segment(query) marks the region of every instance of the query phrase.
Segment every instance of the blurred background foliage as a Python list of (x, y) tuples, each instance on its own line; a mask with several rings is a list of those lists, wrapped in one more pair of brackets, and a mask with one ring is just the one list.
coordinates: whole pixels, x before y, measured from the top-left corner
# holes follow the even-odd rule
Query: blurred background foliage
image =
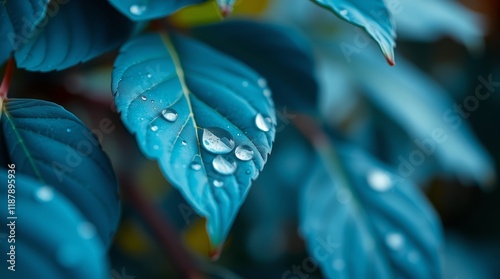
[[(295, 132), (290, 120), (299, 113), (278, 107), (277, 111), (285, 113), (273, 152), (264, 171), (255, 183), (235, 223), (219, 261), (213, 263), (208, 256), (209, 246), (204, 223), (166, 181), (155, 163), (144, 158), (138, 149), (135, 140), (124, 128), (112, 104), (110, 81), (114, 52), (62, 72), (55, 72), (42, 75), (19, 70), (12, 86), (13, 97), (29, 97), (50, 100), (62, 105), (80, 118), (101, 137), (104, 149), (110, 156), (120, 181), (124, 203), (121, 225), (110, 253), (112, 270), (109, 276), (116, 278), (182, 278), (183, 253), (187, 251), (203, 274), (196, 274), (201, 278), (279, 278), (293, 265), (300, 265), (307, 256), (305, 245), (297, 231), (298, 188), (306, 182), (310, 160), (309, 153), (301, 150), (301, 139), (293, 136)], [(237, 0), (232, 18), (248, 18), (285, 24), (308, 38), (315, 53), (320, 90), (318, 109), (325, 120), (344, 137), (396, 168), (399, 164), (398, 155), (407, 156), (415, 147), (414, 140), (428, 136), (428, 129), (436, 126), (440, 116), (454, 104), (462, 104), (467, 96), (474, 94), (480, 76), (500, 80), (500, 2), (493, 0), (459, 1), (463, 7), (452, 1), (418, 1), (396, 15), (398, 34), (395, 68), (387, 66), (375, 43), (370, 41), (357, 52), (347, 56), (340, 46), (343, 42), (353, 45), (356, 36), (360, 36), (356, 28), (336, 19), (308, 1), (291, 5), (285, 0)], [(490, 97), (479, 104), (459, 129), (449, 131), (454, 144), (439, 147), (411, 176), (422, 188), (438, 212), (445, 227), (444, 278), (500, 278), (500, 192), (497, 179), (500, 154), (500, 134), (497, 129), (500, 112), (500, 87)], [(152, 29), (165, 24), (181, 29), (222, 21), (214, 0), (179, 11), (165, 21), (153, 21)], [(110, 118), (116, 128), (112, 133), (102, 134), (99, 130), (99, 122), (106, 118)], [(180, 255), (172, 250), (172, 241), (183, 251)], [(318, 269), (310, 278), (322, 278)]]

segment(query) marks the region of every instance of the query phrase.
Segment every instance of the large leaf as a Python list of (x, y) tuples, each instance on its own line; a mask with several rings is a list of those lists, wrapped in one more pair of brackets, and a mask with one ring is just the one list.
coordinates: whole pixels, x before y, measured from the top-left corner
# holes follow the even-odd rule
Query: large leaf
[(123, 16), (104, 0), (82, 0), (60, 1), (41, 1), (22, 1), (8, 0), (6, 3), (9, 16), (15, 31), (15, 35), (8, 38), (15, 51), (15, 58), (18, 66), (33, 71), (43, 71), (60, 70), (91, 59), (116, 47), (127, 39), (133, 28), (133, 23)]
[(5, 38), (8, 38), (9, 34), (14, 34), (12, 24), (8, 16), (7, 11), (5, 5), (0, 5), (0, 36), (4, 39), (0, 40), (0, 68), (4, 62), (9, 58), (13, 50), (13, 46), (10, 41)]
[(313, 54), (308, 41), (299, 33), (278, 25), (245, 20), (234, 20), (212, 25), (199, 27), (192, 30), (193, 35), (214, 47), (244, 62), (265, 77), (272, 91), (277, 107), (286, 107), (291, 110), (300, 111), (314, 112), (316, 107), (316, 100), (318, 88), (315, 77), (315, 68)]
[[(0, 194), (0, 202), (6, 206), (0, 210), (0, 217), (6, 223), (1, 226), (1, 232), (15, 237), (2, 239), (2, 267), (0, 273), (1, 278), (23, 279), (44, 277), (53, 279), (76, 278), (84, 279), (91, 278), (109, 278), (108, 267), (106, 263), (106, 250), (101, 241), (97, 236), (94, 226), (87, 221), (73, 204), (51, 186), (21, 174), (22, 165), (16, 165), (11, 169), (0, 168), (0, 181), (2, 181), (2, 190)], [(11, 256), (6, 254), (11, 252), (11, 245), (15, 245), (15, 259), (14, 263), (15, 272), (7, 269), (11, 264), (7, 261)], [(8, 199), (15, 201), (14, 208), (7, 209)], [(12, 225), (13, 221), (14, 234), (8, 224)]]
[(329, 147), (322, 149), (321, 160), (316, 161), (316, 168), (311, 174), (311, 178), (304, 188), (301, 196), (300, 219), (300, 231), (307, 243), (308, 249), (325, 274), (329, 278), (439, 278), (441, 274), (439, 256), (442, 234), (437, 216), (415, 185), (402, 180), (389, 169), (362, 151), (353, 147), (338, 145), (339, 155)]
[(1, 132), (8, 154), (0, 154), (9, 158), (10, 163), (16, 164), (18, 172), (36, 178), (40, 183), (51, 185), (69, 199), (96, 228), (103, 243), (108, 246), (118, 225), (120, 210), (117, 182), (110, 161), (103, 151), (96, 137), (85, 126), (79, 119), (58, 105), (46, 101), (23, 99), (7, 99), (3, 105), (0, 122)]
[[(173, 34), (148, 34), (130, 41), (124, 45), (115, 63), (112, 88), (115, 95), (116, 105), (126, 126), (137, 138), (140, 148), (147, 157), (158, 160), (164, 174), (173, 185), (177, 187), (198, 213), (208, 219), (207, 227), (212, 243), (217, 246), (223, 242), (240, 206), (248, 192), (252, 179), (256, 178), (266, 162), (274, 137), (276, 119), (271, 99), (264, 94), (266, 88), (262, 86), (261, 77), (241, 63), (197, 41)], [(247, 144), (248, 154), (253, 153), (251, 160), (243, 161), (235, 158), (234, 147)], [(214, 153), (227, 153), (219, 156)]]
[(135, 21), (149, 20), (167, 16), (184, 7), (190, 5), (197, 4), (207, 1), (205, 0), (181, 0), (175, 1), (153, 0), (107, 0), (118, 10), (129, 18)]
[[(457, 107), (462, 104), (456, 104), (442, 87), (405, 61), (401, 59), (397, 69), (385, 67), (380, 59), (373, 58), (373, 52), (368, 49), (359, 54), (359, 61), (354, 61), (351, 66), (356, 74), (363, 77), (360, 83), (364, 88), (363, 93), (376, 105), (402, 126), (411, 137), (412, 142), (420, 142), (419, 147), (406, 154), (400, 154), (403, 158), (399, 166), (399, 174), (409, 178), (413, 173), (412, 169), (419, 168), (431, 156), (435, 156), (446, 172), (456, 175), (462, 178), (471, 178), (486, 186), (494, 180), (495, 174), (493, 160), (472, 133), (466, 121), (473, 111), (468, 112), (466, 107)], [(380, 80), (387, 77), (391, 77), (391, 82), (387, 83)], [(481, 97), (488, 93), (484, 87), (484, 92), (480, 92)], [(423, 156), (414, 154), (422, 152)]]
[(398, 33), (403, 38), (424, 41), (433, 41), (448, 35), (472, 50), (482, 46), (484, 33), (486, 32), (481, 16), (461, 4), (457, 1), (441, 0), (426, 0), (420, 1), (404, 0), (392, 11), (398, 27)]
[(314, 2), (334, 12), (341, 18), (346, 21), (363, 28), (379, 45), (389, 64), (394, 65), (394, 52), (396, 32), (392, 17), (383, 0), (374, 0), (370, 1), (356, 0), (311, 0)]

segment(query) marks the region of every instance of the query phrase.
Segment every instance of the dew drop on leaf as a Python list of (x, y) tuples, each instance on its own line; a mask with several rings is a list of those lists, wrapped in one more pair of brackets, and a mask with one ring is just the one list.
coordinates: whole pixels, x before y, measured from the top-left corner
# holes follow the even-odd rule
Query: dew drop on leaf
[(192, 168), (190, 169), (196, 170), (196, 171), (201, 169), (202, 167), (200, 158), (197, 156), (196, 155), (192, 162), (190, 166)]
[(214, 186), (217, 187), (222, 187), (224, 184), (224, 182), (218, 180), (214, 180), (213, 183)]
[(141, 95), (141, 99), (144, 101), (145, 101), (147, 100), (146, 96), (143, 95), (142, 97)]
[(175, 122), (178, 118), (178, 113), (173, 109), (169, 108), (162, 110), (162, 115), (164, 119), (170, 122)]
[(203, 130), (202, 143), (203, 147), (208, 151), (215, 154), (226, 154), (230, 152), (234, 149), (235, 145), (232, 135), (227, 131), (223, 129), (216, 127), (210, 127)]
[(271, 124), (268, 118), (265, 118), (262, 114), (258, 113), (255, 118), (255, 123), (258, 129), (259, 129), (264, 132), (268, 132), (270, 130), (271, 126)]
[(146, 6), (141, 5), (137, 5), (135, 4), (130, 6), (130, 13), (131, 13), (138, 16), (144, 13), (146, 10), (147, 9)]
[(372, 189), (380, 192), (384, 192), (392, 188), (392, 181), (390, 177), (385, 173), (379, 170), (374, 170), (369, 173), (367, 178), (368, 182), (368, 183)]
[(71, 129), (69, 128), (65, 130), (69, 133), (70, 131), (71, 133)]
[(51, 201), (53, 198), (53, 192), (52, 188), (45, 186), (44, 186), (40, 188), (35, 192), (35, 197), (38, 201), (45, 202)]
[(80, 236), (84, 239), (89, 239), (93, 238), (96, 234), (96, 230), (93, 224), (89, 222), (84, 222), (80, 224), (79, 224), (77, 228), (77, 231)]
[(261, 77), (258, 81), (259, 86), (263, 88), (267, 86), (267, 83), (266, 79), (262, 78)]
[(404, 243), (404, 239), (402, 235), (398, 233), (390, 233), (388, 234), (387, 234), (385, 239), (386, 243), (391, 249), (398, 250), (402, 247)]
[(271, 97), (271, 90), (269, 89), (264, 89), (263, 91), (263, 95), (266, 97)]
[(187, 142), (184, 140), (182, 140), (181, 143), (184, 147), (185, 146), (187, 145)]
[(342, 10), (340, 10), (340, 14), (343, 16), (347, 16), (348, 15), (348, 11), (344, 9)]
[(254, 154), (254, 152), (252, 148), (250, 146), (246, 145), (240, 145), (236, 147), (235, 152), (236, 157), (240, 160), (244, 161), (248, 161), (252, 159)]
[(230, 157), (223, 157), (222, 155), (218, 155), (213, 159), (212, 164), (215, 170), (219, 173), (224, 175), (228, 175), (232, 174), (236, 171), (237, 165), (235, 161), (235, 160)]
[(151, 126), (151, 130), (154, 132), (158, 131), (158, 126), (154, 125), (156, 126)]

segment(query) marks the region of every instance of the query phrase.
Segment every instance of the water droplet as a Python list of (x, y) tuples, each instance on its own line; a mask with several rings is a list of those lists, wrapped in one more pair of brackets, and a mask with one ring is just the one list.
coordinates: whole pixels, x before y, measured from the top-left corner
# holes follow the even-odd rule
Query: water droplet
[(223, 129), (216, 127), (211, 127), (203, 130), (203, 134), (202, 139), (203, 147), (208, 151), (215, 154), (226, 154), (230, 152), (234, 149), (235, 145), (232, 135), (227, 131)]
[(181, 143), (184, 147), (185, 146), (187, 145), (187, 142), (184, 140), (182, 140)]
[(164, 119), (170, 122), (175, 122), (178, 118), (178, 113), (173, 109), (169, 108), (162, 110), (162, 115)]
[(341, 204), (346, 204), (350, 202), (352, 198), (352, 195), (350, 191), (345, 189), (338, 189), (336, 193), (336, 197), (337, 201)]
[(201, 169), (202, 168), (201, 161), (201, 160), (199, 156), (195, 156), (190, 166), (192, 168), (190, 169), (196, 170), (196, 171)]
[(147, 76), (147, 78), (151, 78), (152, 76), (152, 74), (148, 73)]
[(347, 16), (347, 15), (349, 12), (347, 10), (343, 9), (341, 11), (340, 9), (340, 14), (343, 16)]
[(266, 97), (271, 97), (271, 90), (269, 89), (264, 89), (263, 91), (263, 95)]
[(147, 100), (146, 96), (143, 95), (142, 97), (141, 95), (141, 99), (144, 101), (145, 101)]
[(248, 168), (245, 172), (247, 175), (251, 174), (251, 172)]
[(40, 188), (35, 192), (35, 198), (39, 201), (43, 202), (47, 202), (52, 200), (54, 195), (53, 189), (47, 186), (44, 186)]
[(225, 184), (224, 183), (223, 181), (215, 180), (214, 179), (213, 184), (215, 187), (221, 187)]
[(263, 88), (267, 86), (267, 83), (266, 79), (262, 78), (261, 77), (258, 81), (259, 86)]
[(345, 264), (344, 260), (340, 259), (335, 259), (333, 262), (333, 267), (334, 269), (339, 271), (344, 269), (345, 268)]
[(88, 222), (84, 222), (80, 224), (79, 224), (77, 228), (77, 231), (80, 236), (85, 239), (89, 239), (93, 238), (96, 234), (96, 232), (95, 228), (93, 224)]
[(380, 170), (372, 170), (368, 175), (368, 179), (367, 177), (368, 182), (372, 189), (376, 190), (377, 191), (384, 192), (388, 190), (392, 187), (392, 181), (390, 177), (384, 172)]
[(151, 126), (151, 130), (154, 132), (158, 131), (159, 127), (158, 129), (158, 126), (154, 125), (156, 126)]
[(396, 250), (400, 249), (403, 245), (404, 243), (404, 239), (402, 235), (398, 233), (389, 233), (385, 238), (386, 244), (391, 248), (395, 250)]
[(249, 86), (249, 82), (247, 81), (243, 81), (242, 84), (243, 87), (248, 87)]
[(238, 145), (235, 150), (235, 154), (237, 158), (243, 161), (248, 161), (252, 159), (254, 154), (254, 152), (252, 148), (250, 146), (246, 145)]
[(262, 114), (258, 113), (255, 118), (255, 123), (258, 129), (259, 129), (264, 132), (268, 132), (271, 128), (271, 124), (268, 118), (264, 118), (264, 117)]
[(140, 5), (135, 5), (135, 4), (130, 6), (130, 13), (131, 13), (138, 16), (142, 14), (146, 11), (146, 6)]
[(69, 127), (68, 129), (65, 130), (68, 132), (68, 133), (72, 131)]
[(154, 145), (153, 148), (155, 150), (159, 150), (159, 146), (158, 145)]
[(145, 118), (144, 117), (140, 117), (140, 121), (143, 121)]
[(225, 175), (229, 175), (234, 173), (237, 167), (235, 160), (230, 157), (219, 155), (217, 155), (212, 162), (212, 164), (215, 170), (219, 173)]

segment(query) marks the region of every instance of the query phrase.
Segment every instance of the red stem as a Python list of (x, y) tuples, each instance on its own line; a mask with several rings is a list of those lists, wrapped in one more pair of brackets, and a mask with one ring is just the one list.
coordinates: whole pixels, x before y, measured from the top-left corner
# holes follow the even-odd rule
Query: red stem
[[(195, 279), (204, 278), (197, 269), (192, 257), (183, 245), (180, 235), (176, 231), (169, 223), (167, 217), (162, 214), (160, 210), (144, 197), (142, 193), (134, 186), (127, 183), (122, 183), (122, 190), (125, 197), (140, 214), (152, 231), (169, 258), (173, 263), (173, 267), (177, 269), (182, 278), (191, 279)], [(125, 179), (122, 181), (129, 181), (131, 180)]]
[(0, 98), (3, 99), (7, 99), (7, 96), (9, 89), (11, 81), (15, 67), (15, 63), (13, 58), (10, 58), (7, 63), (5, 72), (0, 88)]

